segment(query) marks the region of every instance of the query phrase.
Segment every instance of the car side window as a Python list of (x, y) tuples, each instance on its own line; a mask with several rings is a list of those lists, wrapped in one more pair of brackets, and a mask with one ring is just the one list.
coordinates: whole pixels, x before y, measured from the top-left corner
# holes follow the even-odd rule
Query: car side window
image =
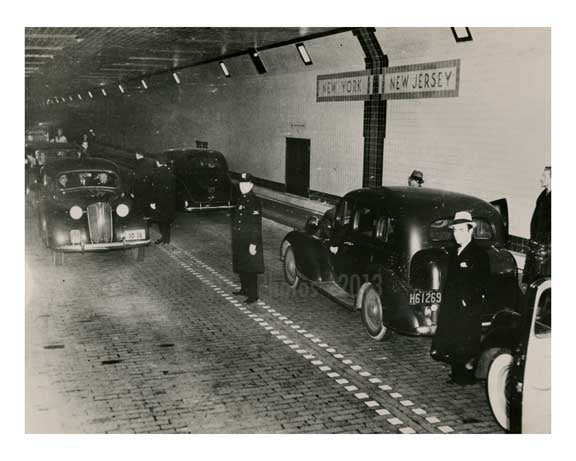
[(376, 225), (376, 239), (383, 242), (389, 242), (393, 240), (394, 233), (395, 229), (395, 220), (386, 216), (381, 216), (378, 221)]
[(378, 218), (377, 214), (375, 210), (369, 207), (365, 206), (360, 206), (354, 214), (353, 227), (353, 231), (357, 234), (362, 236), (366, 238), (372, 238), (374, 234), (375, 229)]
[(335, 219), (335, 223), (337, 227), (341, 228), (346, 227), (350, 223), (351, 219), (352, 209), (352, 205), (350, 201), (346, 200), (342, 200), (339, 204), (336, 211)]
[(537, 337), (542, 337), (551, 334), (551, 288), (544, 291), (540, 297), (538, 305), (536, 308), (536, 315), (534, 328), (534, 332)]

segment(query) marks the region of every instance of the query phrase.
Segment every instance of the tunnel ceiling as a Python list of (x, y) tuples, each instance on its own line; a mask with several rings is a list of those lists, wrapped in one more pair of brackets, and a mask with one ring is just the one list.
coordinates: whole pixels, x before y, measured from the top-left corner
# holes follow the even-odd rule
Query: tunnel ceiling
[(261, 49), (283, 43), (338, 31), (333, 28), (130, 28), (96, 28), (92, 27), (64, 28), (34, 27), (25, 29), (25, 77), (26, 99), (30, 101), (71, 93), (134, 78), (139, 76), (170, 69), (174, 67), (193, 65), (244, 52), (252, 48)]

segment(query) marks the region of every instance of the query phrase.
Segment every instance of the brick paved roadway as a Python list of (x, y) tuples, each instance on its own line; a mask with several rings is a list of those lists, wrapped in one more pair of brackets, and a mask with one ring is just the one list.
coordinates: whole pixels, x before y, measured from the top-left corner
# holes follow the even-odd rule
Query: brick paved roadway
[(26, 340), (27, 432), (139, 433), (143, 432), (240, 433), (320, 432), (327, 433), (500, 432), (491, 414), (482, 384), (461, 388), (447, 383), (448, 369), (428, 358), (429, 339), (394, 336), (382, 344), (367, 338), (358, 312), (350, 312), (304, 286), (299, 292), (290, 291), (284, 282), (277, 248), (287, 229), (271, 220), (264, 221), (266, 276), (262, 279), (260, 304), (248, 308), (231, 295), (236, 279), (231, 272), (228, 217), (222, 212), (179, 215), (173, 229), (173, 246), (150, 247), (145, 262), (136, 262), (129, 253), (118, 252), (66, 256), (63, 267), (53, 267), (49, 252), (40, 245), (28, 216), (26, 239)]

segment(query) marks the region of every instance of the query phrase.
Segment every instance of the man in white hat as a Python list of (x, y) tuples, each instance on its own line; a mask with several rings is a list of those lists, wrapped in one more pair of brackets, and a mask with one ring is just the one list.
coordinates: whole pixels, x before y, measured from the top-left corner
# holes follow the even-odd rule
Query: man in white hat
[(488, 254), (474, 242), (473, 233), (476, 226), (469, 211), (460, 211), (455, 214), (453, 222), (450, 226), (457, 246), (450, 249), (447, 276), (439, 314), (437, 330), (432, 342), (431, 355), (435, 360), (450, 363), (452, 370), (451, 380), (456, 384), (474, 384), (474, 364), (480, 349), (481, 329), (481, 318), (485, 299), (484, 292), (490, 273)]

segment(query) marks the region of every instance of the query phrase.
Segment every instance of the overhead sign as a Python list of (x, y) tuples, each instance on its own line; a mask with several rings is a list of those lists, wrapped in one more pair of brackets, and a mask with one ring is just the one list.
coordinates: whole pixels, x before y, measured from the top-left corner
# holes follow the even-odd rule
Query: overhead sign
[(366, 100), (372, 94), (373, 84), (373, 79), (378, 77), (378, 75), (373, 75), (368, 71), (357, 71), (343, 73), (319, 75), (317, 78), (317, 102)]
[(460, 60), (447, 61), (392, 67), (384, 69), (383, 76), (383, 84), (380, 91), (384, 99), (402, 99), (425, 98), (452, 97), (458, 96), (460, 67)]
[[(373, 74), (369, 71), (361, 71), (321, 75), (317, 76), (317, 102), (349, 101), (366, 100), (374, 94), (380, 94), (382, 99), (405, 99), (451, 97), (458, 97), (460, 70), (460, 60), (443, 61), (385, 68), (381, 74)], [(375, 79), (377, 84), (376, 89), (374, 85)]]

